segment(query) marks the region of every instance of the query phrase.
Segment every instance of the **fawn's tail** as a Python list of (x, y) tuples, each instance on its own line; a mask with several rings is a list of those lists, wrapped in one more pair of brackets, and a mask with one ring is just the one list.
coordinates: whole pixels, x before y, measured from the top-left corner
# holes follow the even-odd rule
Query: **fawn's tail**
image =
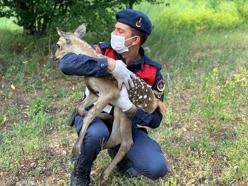
[(157, 100), (157, 106), (158, 106), (161, 113), (161, 114), (165, 114), (167, 110), (167, 108), (165, 104), (165, 103), (158, 99)]

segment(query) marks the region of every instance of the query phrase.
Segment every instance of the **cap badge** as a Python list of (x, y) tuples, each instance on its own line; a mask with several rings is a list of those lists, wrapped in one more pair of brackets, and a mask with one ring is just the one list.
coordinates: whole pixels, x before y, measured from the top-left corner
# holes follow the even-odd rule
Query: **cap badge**
[(137, 20), (136, 23), (136, 27), (140, 28), (142, 23), (140, 22), (142, 22), (142, 18), (139, 18), (138, 22)]

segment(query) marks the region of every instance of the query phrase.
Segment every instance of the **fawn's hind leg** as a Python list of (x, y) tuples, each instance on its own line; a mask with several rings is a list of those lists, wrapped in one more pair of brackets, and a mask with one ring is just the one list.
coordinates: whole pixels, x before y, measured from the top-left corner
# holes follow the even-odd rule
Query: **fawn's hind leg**
[(118, 107), (115, 107), (114, 110), (114, 120), (113, 122), (111, 134), (108, 140), (104, 145), (104, 149), (109, 149), (114, 147), (120, 144), (121, 143), (120, 126), (120, 112)]
[(120, 132), (121, 144), (119, 149), (117, 153), (111, 163), (107, 168), (101, 175), (100, 181), (103, 185), (107, 180), (109, 176), (114, 168), (123, 158), (127, 153), (131, 147), (133, 143), (132, 136), (132, 129), (131, 122), (128, 118), (125, 113), (123, 113), (119, 108), (120, 116)]

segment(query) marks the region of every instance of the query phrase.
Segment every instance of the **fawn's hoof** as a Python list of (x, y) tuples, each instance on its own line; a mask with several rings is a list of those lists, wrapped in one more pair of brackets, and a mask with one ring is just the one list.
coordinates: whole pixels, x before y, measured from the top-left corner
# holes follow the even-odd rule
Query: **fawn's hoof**
[(102, 172), (100, 178), (99, 182), (99, 186), (106, 186), (107, 185), (107, 181), (109, 177), (108, 174), (107, 176), (105, 172)]
[(77, 109), (77, 113), (81, 116), (83, 117), (86, 116), (87, 112), (84, 108), (78, 107)]
[(72, 160), (74, 160), (78, 159), (78, 158), (80, 154), (80, 147), (79, 147), (76, 145), (75, 145), (72, 150)]

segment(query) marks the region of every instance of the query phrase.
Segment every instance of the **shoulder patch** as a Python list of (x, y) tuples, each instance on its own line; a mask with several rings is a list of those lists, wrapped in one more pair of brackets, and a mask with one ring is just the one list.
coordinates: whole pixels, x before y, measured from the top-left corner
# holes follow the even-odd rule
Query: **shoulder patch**
[(165, 84), (164, 79), (163, 81), (162, 79), (157, 82), (157, 87), (156, 87), (158, 91), (163, 92), (165, 88)]
[(163, 79), (162, 79), (158, 81), (155, 86), (153, 91), (155, 95), (158, 99), (160, 99), (164, 93), (165, 87), (165, 83)]

